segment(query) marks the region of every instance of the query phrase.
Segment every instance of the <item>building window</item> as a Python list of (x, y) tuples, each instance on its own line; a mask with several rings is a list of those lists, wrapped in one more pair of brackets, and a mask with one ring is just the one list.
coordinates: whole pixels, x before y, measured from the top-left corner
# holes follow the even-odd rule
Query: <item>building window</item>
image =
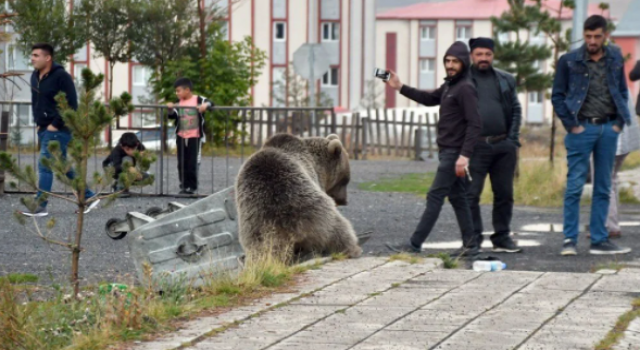
[(73, 75), (76, 87), (76, 89), (80, 89), (82, 85), (82, 70), (86, 68), (87, 68), (87, 64), (83, 63), (74, 63), (74, 68)]
[(322, 26), (322, 41), (326, 42), (329, 41), (338, 41), (340, 37), (340, 24), (336, 22), (332, 22), (328, 23), (323, 23)]
[(225, 40), (230, 40), (229, 36), (228, 27), (228, 21), (223, 21), (220, 28), (220, 32), (223, 38), (227, 39)]
[(531, 41), (535, 41), (539, 42), (544, 41), (546, 40), (546, 36), (544, 32), (540, 31), (536, 34), (537, 28), (532, 28), (529, 33), (530, 39)]
[(339, 69), (337, 68), (331, 68), (328, 72), (323, 75), (322, 84), (324, 86), (337, 87), (338, 85), (339, 75), (338, 73)]
[(543, 101), (543, 92), (541, 91), (537, 91), (539, 92), (529, 92), (529, 103), (532, 104), (541, 104)]
[(274, 22), (274, 41), (286, 41), (286, 23), (284, 22)]
[(135, 86), (147, 86), (148, 82), (150, 79), (151, 72), (149, 68), (144, 66), (138, 65), (134, 66), (133, 65), (132, 72), (132, 85)]
[(501, 32), (497, 34), (498, 40), (498, 41), (500, 44), (504, 44), (509, 42), (510, 40), (510, 33), (508, 32)]
[(421, 59), (420, 62), (420, 69), (421, 73), (431, 73), (435, 71), (435, 59)]
[(9, 70), (18, 71), (22, 71), (31, 70), (30, 60), (25, 57), (23, 53), (18, 47), (17, 45), (13, 44), (7, 44), (7, 51), (6, 58), (7, 60), (6, 65)]
[(420, 30), (420, 36), (421, 40), (426, 41), (435, 39), (435, 27), (429, 26), (425, 26), (427, 27), (421, 27)]
[(472, 27), (468, 25), (458, 25), (460, 26), (456, 26), (456, 41), (462, 41), (468, 44), (468, 40), (472, 37)]

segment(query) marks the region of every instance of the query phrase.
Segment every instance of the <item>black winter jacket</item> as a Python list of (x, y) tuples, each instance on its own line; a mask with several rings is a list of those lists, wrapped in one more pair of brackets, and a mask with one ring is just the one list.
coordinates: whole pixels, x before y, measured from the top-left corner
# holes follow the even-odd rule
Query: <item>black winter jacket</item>
[[(634, 82), (640, 80), (640, 60), (638, 60), (635, 65), (633, 69), (629, 72), (629, 79)], [(636, 102), (636, 113), (639, 117), (640, 115), (640, 94), (639, 92), (638, 98)]]
[[(499, 89), (508, 132), (508, 138), (515, 142), (520, 147), (519, 137), (520, 135), (520, 129), (522, 121), (522, 108), (518, 98), (515, 78), (510, 73), (493, 67), (493, 71), (497, 79)], [(476, 83), (474, 78), (474, 84)]]
[[(120, 144), (119, 144), (113, 148), (109, 156), (103, 160), (102, 164), (103, 168), (110, 167), (108, 166), (113, 166), (115, 171), (114, 176), (117, 179), (119, 175), (122, 171), (123, 159), (129, 155), (125, 152)], [(145, 150), (145, 146), (141, 143), (138, 144), (137, 150), (141, 152)], [(131, 157), (133, 162), (132, 166), (135, 166), (136, 164), (135, 158)]]
[(41, 129), (52, 125), (61, 131), (66, 129), (64, 122), (59, 112), (55, 97), (59, 92), (64, 92), (70, 107), (77, 110), (78, 105), (77, 94), (74, 82), (69, 73), (65, 71), (64, 67), (54, 62), (50, 71), (41, 78), (38, 70), (33, 71), (30, 81), (32, 89), (32, 110), (35, 123)]
[(475, 86), (469, 75), (470, 61), (470, 55), (465, 43), (457, 41), (447, 51), (445, 56), (453, 56), (459, 59), (463, 64), (462, 72), (452, 77), (446, 77), (446, 82), (437, 89), (432, 91), (422, 91), (405, 85), (401, 89), (401, 94), (417, 102), (427, 106), (440, 105), (437, 142), (439, 148), (456, 148), (461, 149), (461, 155), (470, 158), (473, 152), (474, 147), (481, 134), (482, 123), (478, 108), (478, 100)]

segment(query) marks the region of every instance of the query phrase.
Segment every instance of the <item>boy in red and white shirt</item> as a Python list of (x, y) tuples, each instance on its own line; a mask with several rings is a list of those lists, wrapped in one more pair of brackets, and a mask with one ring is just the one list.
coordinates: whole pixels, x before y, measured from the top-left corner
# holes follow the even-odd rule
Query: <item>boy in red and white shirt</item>
[[(213, 106), (212, 102), (205, 98), (192, 94), (192, 83), (190, 79), (186, 78), (178, 78), (174, 84), (175, 92), (179, 100), (178, 104), (168, 103), (169, 113), (168, 118), (176, 121), (176, 142), (178, 154), (178, 170), (181, 190), (180, 194), (193, 194), (197, 191), (198, 183), (198, 161), (200, 157), (201, 147), (201, 141), (204, 136), (204, 125), (205, 121), (204, 116), (205, 111)], [(182, 107), (192, 107), (190, 108), (180, 108)]]

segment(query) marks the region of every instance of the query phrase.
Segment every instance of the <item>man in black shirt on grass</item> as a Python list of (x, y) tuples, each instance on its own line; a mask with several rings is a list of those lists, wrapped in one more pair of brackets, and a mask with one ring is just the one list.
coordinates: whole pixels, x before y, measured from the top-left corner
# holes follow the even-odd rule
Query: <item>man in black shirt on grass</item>
[(483, 225), (479, 203), (487, 174), (490, 178), (494, 198), (492, 217), (494, 233), (491, 237), (494, 252), (503, 252), (514, 253), (522, 251), (510, 237), (510, 225), (513, 211), (514, 197), (513, 183), (517, 160), (517, 149), (520, 145), (519, 140), (519, 131), (522, 117), (521, 108), (517, 95), (515, 79), (508, 73), (492, 67), (494, 44), (493, 39), (480, 37), (469, 41), (472, 63), (471, 76), (477, 90), (480, 115), (482, 119), (482, 131), (480, 140), (476, 143), (469, 168), (473, 180), (469, 187), (468, 196), (476, 237), (480, 246), (483, 240)]
[(440, 163), (433, 183), (427, 195), (427, 206), (412, 237), (402, 245), (387, 244), (388, 249), (398, 252), (420, 252), (423, 243), (427, 238), (436, 222), (446, 196), (453, 207), (463, 237), (463, 247), (456, 255), (474, 256), (478, 254), (478, 241), (474, 233), (472, 218), (467, 198), (465, 172), (482, 128), (479, 114), (476, 90), (468, 74), (470, 65), (469, 52), (465, 42), (455, 42), (446, 52), (444, 59), (447, 76), (445, 83), (434, 91), (421, 91), (402, 84), (395, 73), (390, 71), (389, 85), (410, 99), (427, 106), (440, 105), (440, 113), (437, 142), (439, 149), (438, 155)]

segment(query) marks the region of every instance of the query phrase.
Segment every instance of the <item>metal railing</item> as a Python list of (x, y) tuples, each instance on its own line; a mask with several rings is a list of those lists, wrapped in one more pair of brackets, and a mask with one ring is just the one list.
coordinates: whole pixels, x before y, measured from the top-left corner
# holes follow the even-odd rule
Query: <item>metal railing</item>
[[(271, 136), (276, 133), (285, 132), (301, 136), (323, 136), (337, 132), (338, 125), (336, 115), (333, 108), (289, 108), (267, 107), (213, 107), (206, 118), (208, 125), (204, 137), (205, 141), (199, 159), (198, 194), (202, 196), (214, 193), (232, 185), (232, 180), (247, 157), (262, 145)], [(148, 169), (155, 174), (156, 181), (151, 187), (132, 188), (132, 192), (141, 195), (175, 195), (180, 192), (175, 132), (172, 122), (167, 122), (168, 108), (163, 105), (136, 105), (132, 113), (116, 120), (113, 126), (105, 131), (101, 141), (96, 146), (90, 159), (88, 172), (102, 172), (101, 162), (109, 153), (109, 143), (115, 145), (122, 134), (126, 132), (135, 132), (149, 152), (154, 152), (158, 160)], [(37, 131), (32, 119), (30, 102), (0, 101), (0, 110), (7, 128), (0, 140), (0, 151), (7, 151), (16, 158), (19, 166), (30, 165), (37, 170), (39, 151)], [(6, 193), (33, 193), (31, 189), (18, 182), (15, 188), (0, 180), (0, 186)], [(70, 190), (54, 181), (53, 192), (66, 193)], [(7, 173), (4, 178), (12, 179)]]

